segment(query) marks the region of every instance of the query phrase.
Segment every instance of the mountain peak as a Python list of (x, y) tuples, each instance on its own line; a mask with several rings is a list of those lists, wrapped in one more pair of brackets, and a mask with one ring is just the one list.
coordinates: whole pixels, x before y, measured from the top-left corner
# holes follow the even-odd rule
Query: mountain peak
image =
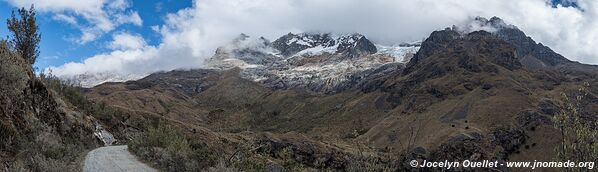
[(280, 58), (277, 51), (271, 47), (271, 42), (267, 39), (263, 37), (255, 38), (242, 33), (235, 38), (228, 44), (220, 47), (216, 49), (214, 56), (210, 59), (208, 59), (208, 63), (210, 67), (217, 68), (230, 68), (234, 67), (249, 68), (258, 66), (263, 65), (271, 65), (278, 62)]
[[(388, 46), (375, 45), (363, 35), (358, 33), (347, 34), (313, 33), (287, 33), (271, 43), (264, 38), (255, 38), (242, 34), (228, 45), (223, 46), (217, 50), (213, 57), (206, 61), (207, 67), (215, 69), (241, 68), (240, 76), (246, 79), (262, 83), (268, 87), (285, 89), (294, 88), (307, 88), (312, 91), (328, 93), (350, 88), (350, 86), (373, 73), (391, 72), (390, 68), (399, 69), (404, 65), (394, 62), (402, 62), (406, 59), (410, 59), (419, 47), (418, 43), (399, 46)], [(390, 63), (396, 63), (385, 68), (388, 70), (379, 71), (374, 69)], [(383, 50), (378, 53), (378, 46)]]
[(403, 74), (408, 74), (414, 71), (420, 70), (424, 70), (428, 73), (439, 73), (437, 72), (431, 72), (426, 70), (445, 71), (455, 70), (455, 66), (461, 68), (466, 71), (473, 72), (494, 72), (499, 71), (493, 65), (501, 66), (509, 70), (519, 69), (521, 65), (517, 59), (515, 53), (515, 47), (489, 32), (482, 30), (474, 31), (463, 36), (457, 31), (450, 29), (446, 29), (441, 31), (434, 31), (422, 44), (422, 46), (413, 59), (407, 65)]
[(483, 17), (476, 17), (465, 24), (454, 26), (450, 29), (457, 32), (462, 35), (468, 34), (476, 31), (483, 30), (489, 32), (493, 35), (511, 44), (516, 47), (516, 56), (527, 68), (539, 69), (556, 66), (561, 64), (570, 63), (571, 61), (540, 43), (536, 43), (532, 38), (528, 36), (522, 31), (515, 26), (507, 23), (499, 17), (491, 17), (489, 20)]
[(467, 34), (475, 31), (482, 30), (493, 33), (497, 32), (504, 29), (517, 29), (517, 27), (513, 25), (508, 24), (503, 20), (500, 18), (495, 16), (490, 18), (489, 20), (486, 18), (478, 16), (460, 25), (454, 25), (451, 29), (457, 31), (462, 34)]
[[(498, 17), (493, 17), (488, 19), (481, 17), (477, 17), (466, 23), (439, 31), (435, 31), (423, 42), (421, 47), (412, 60), (408, 63), (404, 73), (407, 74), (417, 69), (418, 64), (440, 51), (443, 52), (450, 52), (455, 50), (479, 48), (489, 43), (493, 43), (499, 47), (512, 47), (514, 50), (513, 57), (519, 62), (515, 63), (508, 57), (492, 57), (491, 62), (509, 69), (515, 69), (521, 66), (530, 69), (541, 69), (550, 68), (571, 63), (569, 60), (540, 43), (537, 43), (530, 37), (513, 25), (508, 24)], [(480, 52), (464, 52), (469, 53), (475, 54)], [(460, 44), (461, 46), (455, 46), (452, 44)], [(507, 51), (498, 53), (511, 53)], [(469, 47), (463, 47), (463, 45), (469, 45)], [(492, 46), (486, 48), (494, 49)], [(508, 46), (498, 46), (504, 44)]]
[[(315, 52), (320, 53), (326, 52), (331, 53), (338, 53), (351, 58), (369, 54), (373, 54), (377, 52), (376, 46), (364, 36), (357, 33), (341, 35), (333, 35), (329, 33), (303, 33), (297, 34), (289, 33), (274, 41), (272, 45), (274, 48), (281, 52), (281, 55), (285, 57), (289, 57), (306, 54), (311, 55)], [(322, 51), (315, 51), (317, 50), (324, 50)]]

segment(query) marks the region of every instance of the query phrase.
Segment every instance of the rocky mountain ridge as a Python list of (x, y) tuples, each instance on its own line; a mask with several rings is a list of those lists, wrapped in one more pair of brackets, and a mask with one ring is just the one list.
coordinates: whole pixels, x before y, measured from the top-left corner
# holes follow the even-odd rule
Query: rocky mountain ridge
[[(478, 17), (472, 22), (482, 28), (490, 28), (489, 31), (501, 39), (511, 44), (517, 48), (516, 54), (522, 63), (529, 68), (537, 69), (558, 66), (556, 65), (573, 62), (566, 58), (550, 49), (550, 48), (540, 43), (536, 43), (533, 39), (520, 30), (515, 26), (506, 24), (503, 20), (497, 17), (493, 17), (489, 19)], [(452, 30), (463, 30), (457, 27)]]
[[(207, 61), (208, 67), (222, 70), (226, 70), (237, 67), (242, 69), (241, 74), (244, 78), (262, 83), (271, 88), (280, 89), (304, 89), (321, 93), (332, 93), (341, 91), (349, 88), (348, 83), (356, 83), (365, 76), (372, 75), (367, 72), (386, 64), (397, 63), (391, 66), (400, 66), (418, 50), (420, 44), (402, 44), (398, 46), (387, 46), (375, 45), (364, 36), (360, 34), (335, 35), (328, 33), (303, 33), (297, 34), (289, 33), (272, 42), (264, 38), (254, 39), (246, 35), (242, 34), (229, 45), (218, 48), (214, 56)], [(379, 46), (383, 51), (377, 51)]]

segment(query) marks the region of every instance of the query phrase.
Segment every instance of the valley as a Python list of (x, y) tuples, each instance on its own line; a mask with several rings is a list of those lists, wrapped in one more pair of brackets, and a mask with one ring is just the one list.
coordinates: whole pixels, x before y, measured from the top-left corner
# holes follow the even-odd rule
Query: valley
[[(364, 46), (356, 46), (344, 51), (326, 51), (319, 54), (278, 56), (250, 48), (218, 50), (209, 63), (216, 67), (211, 69), (179, 70), (152, 74), (140, 80), (120, 83), (105, 83), (86, 90), (85, 95), (94, 101), (129, 110), (147, 113), (159, 118), (171, 120), (178, 125), (203, 127), (202, 131), (223, 137), (232, 149), (218, 149), (234, 156), (240, 147), (251, 150), (260, 150), (263, 145), (270, 147), (265, 158), (281, 164), (280, 151), (290, 151), (290, 159), (304, 168), (348, 169), (362, 161), (364, 153), (377, 159), (374, 163), (383, 168), (410, 168), (405, 160), (421, 158), (435, 160), (454, 159), (514, 161), (549, 161), (556, 157), (554, 150), (559, 140), (558, 129), (553, 127), (552, 118), (559, 113), (562, 93), (572, 93), (585, 83), (589, 83), (589, 102), (595, 101), (597, 67), (570, 61), (547, 48), (528, 39), (529, 44), (517, 44), (510, 41), (529, 38), (512, 26), (507, 26), (499, 18), (485, 19), (481, 18), (476, 21), (502, 29), (496, 32), (477, 31), (463, 34), (458, 27), (435, 31), (422, 43), (415, 55), (406, 63), (390, 59), (377, 64), (375, 59), (389, 56), (358, 49)], [(582, 108), (587, 116), (594, 116), (598, 108), (595, 103), (585, 103)], [(318, 35), (297, 39), (295, 34), (289, 34), (274, 42), (275, 46), (287, 40), (327, 37)], [(327, 64), (338, 65), (343, 63), (354, 63), (354, 71), (336, 66), (329, 71), (323, 69)], [(303, 44), (293, 42), (289, 48), (295, 52), (305, 52)], [(191, 134), (194, 139), (212, 141), (197, 134)], [(311, 70), (298, 70), (312, 66), (316, 72), (312, 76)], [(352, 56), (345, 52), (367, 52)], [(370, 64), (357, 65), (361, 59)], [(268, 48), (267, 41), (259, 44)], [(292, 70), (296, 74), (288, 75)]]
[[(273, 40), (241, 34), (219, 47), (197, 67), (154, 72), (121, 74), (108, 72), (82, 73), (65, 77), (37, 71), (34, 66), (39, 54), (40, 37), (33, 7), (19, 9), (19, 20), (14, 15), (7, 21), (13, 34), (9, 40), (0, 40), (0, 141), (0, 171), (266, 171), (273, 172), (296, 171), (445, 171), (440, 168), (417, 167), (412, 163), (458, 161), (497, 162), (541, 161), (546, 162), (560, 160), (589, 161), (598, 156), (594, 145), (598, 131), (595, 126), (598, 109), (598, 66), (573, 61), (537, 42), (521, 30), (497, 17), (488, 18), (477, 17), (467, 23), (433, 31), (423, 40), (378, 44), (361, 33), (291, 32)], [(497, 167), (458, 168), (454, 171), (525, 171), (529, 169)], [(121, 54), (126, 50), (113, 50)]]

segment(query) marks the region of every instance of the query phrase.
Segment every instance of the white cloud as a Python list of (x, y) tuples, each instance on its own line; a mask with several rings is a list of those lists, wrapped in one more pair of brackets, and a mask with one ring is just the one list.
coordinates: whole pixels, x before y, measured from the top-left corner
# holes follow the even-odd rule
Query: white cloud
[(75, 17), (63, 14), (57, 14), (53, 16), (53, 19), (56, 20), (65, 22), (72, 25), (77, 25), (78, 23), (76, 18)]
[[(152, 29), (160, 33), (162, 37), (161, 44), (154, 46), (146, 45), (141, 48), (129, 50), (118, 50), (94, 56), (80, 63), (71, 63), (55, 68), (55, 74), (68, 75), (99, 72), (112, 72), (124, 75), (132, 74), (145, 74), (156, 71), (183, 68), (199, 67), (204, 59), (210, 57), (218, 46), (222, 45), (241, 33), (273, 39), (289, 32), (318, 31), (343, 33), (354, 32), (362, 33), (375, 42), (389, 44), (424, 39), (433, 31), (460, 24), (476, 16), (488, 17), (497, 16), (503, 18), (507, 23), (515, 25), (537, 41), (549, 46), (566, 57), (586, 63), (598, 64), (598, 22), (598, 1), (580, 0), (577, 3), (582, 10), (571, 7), (561, 7), (555, 8), (546, 0), (447, 0), (443, 1), (431, 0), (399, 1), (375, 0), (368, 1), (356, 0), (256, 0), (203, 0), (194, 2), (194, 6), (165, 16), (165, 24), (161, 26), (152, 26)], [(94, 12), (94, 5), (80, 7)], [(98, 25), (104, 22), (98, 21)]]
[(135, 25), (140, 26), (144, 23), (143, 22), (141, 18), (138, 13), (139, 12), (133, 11), (135, 12), (132, 12), (128, 15), (124, 14), (120, 14), (116, 15), (116, 19), (117, 23), (122, 24), (130, 23)]
[[(74, 26), (81, 30), (81, 36), (75, 40), (76, 42), (85, 43), (92, 41), (104, 34), (113, 30), (123, 24), (128, 24), (128, 23), (140, 26), (142, 25), (142, 21), (137, 12), (131, 10), (127, 10), (130, 6), (128, 0), (5, 0), (15, 7), (24, 7), (28, 8), (31, 4), (34, 4), (36, 9), (41, 12), (49, 12), (54, 14), (53, 19), (65, 22)], [(78, 22), (77, 18), (81, 18), (84, 22)]]
[(144, 39), (140, 36), (139, 35), (135, 35), (123, 32), (124, 33), (117, 33), (113, 35), (113, 41), (109, 43), (108, 48), (110, 48), (114, 50), (123, 50), (140, 49), (146, 46), (146, 43)]

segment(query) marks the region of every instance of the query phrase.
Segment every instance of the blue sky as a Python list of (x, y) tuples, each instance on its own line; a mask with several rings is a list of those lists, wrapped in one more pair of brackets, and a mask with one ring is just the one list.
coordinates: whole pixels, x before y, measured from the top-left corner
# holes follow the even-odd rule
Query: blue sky
[[(149, 45), (155, 45), (160, 43), (160, 35), (154, 31), (150, 27), (164, 24), (164, 18), (167, 14), (176, 12), (181, 9), (192, 7), (192, 0), (131, 0), (129, 10), (137, 11), (144, 23), (140, 26), (129, 24), (124, 24), (107, 33), (102, 34), (98, 39), (85, 43), (79, 43), (73, 40), (79, 36), (81, 32), (78, 28), (65, 22), (56, 20), (52, 17), (57, 13), (38, 10), (38, 23), (40, 27), (42, 35), (42, 40), (40, 44), (40, 56), (34, 66), (41, 69), (51, 66), (59, 66), (68, 62), (79, 62), (86, 58), (105, 52), (111, 51), (106, 47), (112, 39), (111, 33), (126, 32), (141, 35)], [(10, 15), (10, 11), (17, 8), (14, 5), (6, 1), (0, 1), (0, 21), (0, 34), (4, 39), (9, 34), (6, 27), (6, 20)], [(80, 20), (84, 20), (80, 17), (76, 16)]]

